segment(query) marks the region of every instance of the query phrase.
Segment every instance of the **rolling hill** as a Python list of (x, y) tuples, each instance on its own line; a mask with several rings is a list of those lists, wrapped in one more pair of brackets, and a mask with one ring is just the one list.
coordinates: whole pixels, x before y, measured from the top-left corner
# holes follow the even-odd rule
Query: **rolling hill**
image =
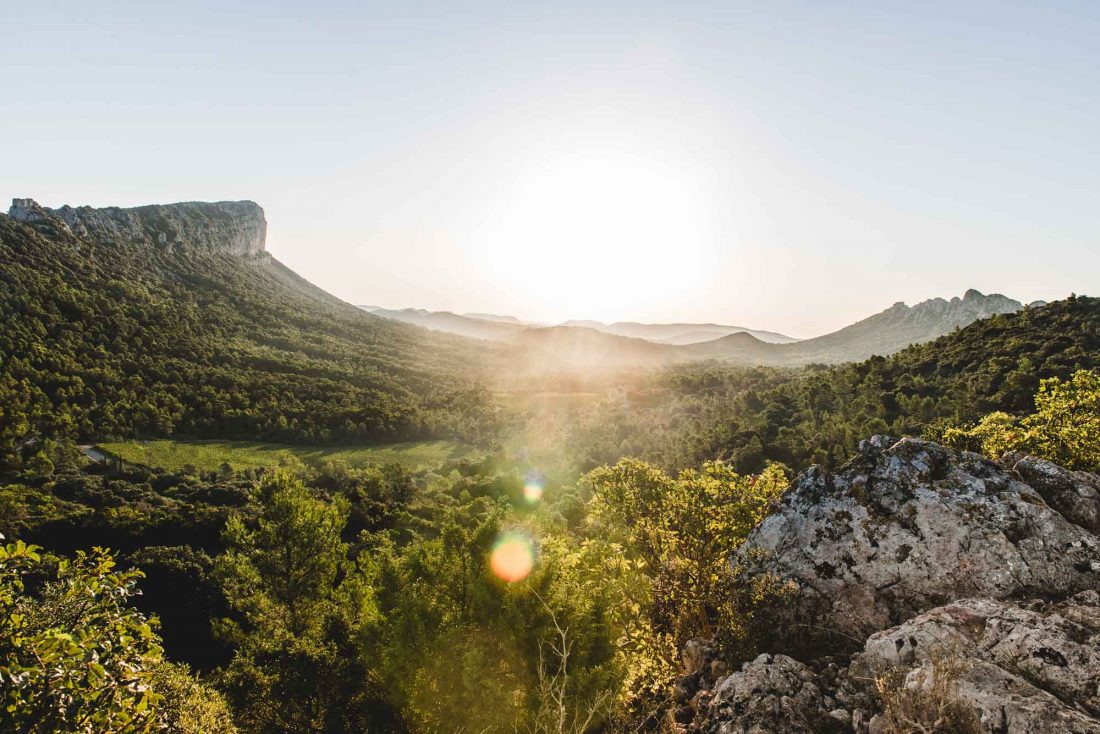
[(912, 306), (899, 302), (881, 312), (831, 333), (799, 341), (778, 333), (717, 324), (616, 322), (611, 324), (588, 320), (573, 320), (554, 327), (535, 326), (512, 317), (427, 311), (420, 309), (372, 309), (373, 315), (467, 337), (519, 345), (535, 352), (521, 360), (530, 367), (538, 364), (541, 372), (553, 365), (560, 369), (581, 369), (640, 366), (705, 359), (717, 359), (755, 365), (794, 366), (816, 363), (836, 364), (896, 353), (909, 345), (928, 342), (985, 317), (1019, 311), (1024, 304), (999, 294), (985, 295), (971, 288), (962, 297), (930, 299)]
[(517, 321), (513, 323), (445, 312), (436, 312), (413, 308), (392, 310), (380, 308), (376, 308), (370, 311), (372, 315), (400, 322), (417, 325), (432, 330), (469, 338), (494, 341), (508, 341), (527, 327)]

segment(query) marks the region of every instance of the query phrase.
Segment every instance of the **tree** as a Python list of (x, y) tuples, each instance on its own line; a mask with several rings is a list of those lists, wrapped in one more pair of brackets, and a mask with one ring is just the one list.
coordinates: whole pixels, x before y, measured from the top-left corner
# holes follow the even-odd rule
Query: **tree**
[(657, 468), (636, 460), (625, 460), (610, 468), (602, 467), (584, 477), (596, 496), (592, 508), (594, 517), (611, 525), (625, 540), (626, 551), (641, 561), (663, 597), (656, 605), (669, 607), (663, 619), (665, 628), (681, 643), (695, 636), (712, 636), (724, 601), (723, 592), (729, 580), (728, 558), (766, 513), (771, 502), (787, 487), (787, 480), (781, 468), (771, 464), (759, 475), (740, 476), (724, 463), (710, 462), (699, 471), (686, 469), (676, 480)]
[(361, 666), (354, 643), (361, 626), (372, 617), (373, 602), (355, 567), (348, 560), (348, 547), (339, 537), (348, 517), (348, 502), (338, 497), (330, 501), (318, 499), (291, 472), (282, 469), (265, 479), (255, 491), (257, 519), (250, 524), (239, 514), (229, 518), (224, 534), (228, 552), (218, 560), (216, 571), (236, 618), (221, 621), (218, 631), (238, 647), (223, 679), (228, 693), (237, 708), (240, 724), (248, 731), (285, 733), (359, 731), (366, 729), (371, 687), (371, 674)]
[(730, 557), (788, 484), (780, 466), (770, 465), (759, 475), (741, 476), (721, 462), (707, 463), (701, 471), (686, 470), (675, 479), (656, 467), (637, 460), (623, 460), (613, 467), (603, 467), (587, 474), (583, 481), (595, 494), (590, 506), (591, 519), (597, 526), (591, 535), (599, 537), (609, 560), (608, 570), (617, 580), (612, 586), (623, 596), (616, 606), (631, 609), (623, 623), (621, 648), (627, 659), (618, 716), (634, 725), (654, 725), (671, 703), (672, 684), (678, 672), (678, 652), (691, 637), (718, 635), (729, 644), (745, 637), (754, 608), (773, 602), (787, 591), (767, 581), (749, 583), (741, 590), (729, 566)]
[(162, 697), (157, 712), (158, 718), (167, 734), (236, 734), (237, 730), (233, 723), (229, 706), (222, 694), (196, 679), (186, 665), (167, 662), (163, 662), (153, 668), (151, 682), (155, 689)]
[(949, 427), (933, 431), (933, 436), (951, 447), (980, 451), (993, 458), (999, 458), (1008, 451), (1026, 452), (1051, 460), (1068, 468), (1089, 471), (1100, 471), (1100, 373), (1080, 369), (1068, 380), (1053, 378), (1043, 380), (1034, 400), (1036, 408), (1034, 412), (1021, 418), (999, 411), (988, 414), (971, 428)]
[(58, 560), (53, 580), (45, 585), (40, 595), (25, 594), (25, 578), (46, 571), (47, 563), (34, 547), (20, 541), (0, 548), (0, 730), (31, 734), (61, 732), (106, 732), (122, 734), (154, 731), (158, 726), (157, 706), (163, 698), (152, 687), (153, 670), (161, 661), (161, 646), (149, 620), (126, 604), (134, 594), (139, 571), (115, 572), (113, 559), (105, 550), (97, 549), (90, 554), (79, 553), (74, 561)]

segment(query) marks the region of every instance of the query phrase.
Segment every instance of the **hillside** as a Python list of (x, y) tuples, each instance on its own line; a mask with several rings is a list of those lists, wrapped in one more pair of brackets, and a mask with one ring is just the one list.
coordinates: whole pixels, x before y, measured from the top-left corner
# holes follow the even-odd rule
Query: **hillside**
[(250, 202), (180, 204), (122, 209), (46, 209), (29, 200), (16, 200), (9, 216), (0, 215), (0, 310), (6, 317), (0, 340), (0, 387), (5, 445), (37, 435), (71, 435), (78, 438), (183, 436), (262, 439), (290, 442), (342, 442), (403, 440), (460, 434), (473, 438), (489, 429), (493, 414), (479, 385), (483, 361), (473, 344), (372, 316), (333, 297), (293, 273), (263, 250), (266, 225), (261, 208)]
[[(509, 317), (407, 309), (391, 310), (363, 306), (374, 315), (464, 337), (523, 345), (538, 352), (525, 361), (551, 356), (550, 362), (561, 369), (651, 365), (705, 359), (721, 359), (743, 364), (777, 366), (798, 366), (817, 363), (832, 364), (862, 360), (874, 355), (890, 356), (912, 344), (925, 343), (985, 317), (1019, 311), (1024, 304), (999, 294), (985, 295), (971, 288), (962, 297), (929, 299), (911, 307), (900, 302), (881, 312), (831, 333), (800, 341), (778, 333), (718, 324), (616, 322), (611, 324), (588, 320), (573, 320), (554, 327), (537, 326)], [(645, 341), (660, 348), (644, 348), (636, 341)]]
[(788, 344), (768, 345), (758, 338), (750, 341), (737, 334), (689, 346), (688, 351), (692, 356), (722, 358), (748, 364), (797, 365), (820, 363), (834, 364), (865, 359), (873, 355), (886, 356), (897, 352), (912, 344), (925, 343), (978, 320), (998, 314), (1014, 313), (1024, 308), (1024, 304), (999, 294), (985, 295), (971, 288), (962, 297), (929, 299), (911, 307), (900, 302), (881, 312), (829, 334)]
[(380, 308), (375, 308), (370, 311), (373, 315), (395, 321), (412, 324), (433, 330), (470, 338), (497, 341), (507, 341), (525, 328), (523, 324), (448, 312), (435, 312), (413, 308), (392, 310)]
[[(653, 378), (639, 380), (621, 400), (605, 400), (584, 423), (568, 427), (562, 440), (570, 443), (586, 468), (617, 460), (621, 455), (635, 455), (677, 470), (718, 457), (732, 461), (739, 471), (759, 471), (770, 460), (794, 467), (814, 463), (835, 466), (850, 458), (861, 436), (885, 432), (897, 435), (918, 435), (940, 422), (963, 425), (997, 409), (1017, 414), (1027, 412), (1042, 378), (1069, 376), (1074, 370), (1100, 368), (1100, 299), (1080, 296), (1017, 312), (989, 317), (927, 343), (911, 346), (889, 357), (875, 357), (843, 365), (802, 369), (751, 367), (716, 361), (672, 365)], [(745, 335), (734, 335), (743, 351), (773, 348)]]
[(594, 371), (632, 367), (647, 367), (666, 364), (685, 359), (676, 347), (658, 344), (642, 339), (618, 336), (588, 328), (567, 326), (526, 328), (516, 332), (508, 341), (522, 349), (515, 356), (515, 366), (530, 372), (544, 373), (577, 370)]

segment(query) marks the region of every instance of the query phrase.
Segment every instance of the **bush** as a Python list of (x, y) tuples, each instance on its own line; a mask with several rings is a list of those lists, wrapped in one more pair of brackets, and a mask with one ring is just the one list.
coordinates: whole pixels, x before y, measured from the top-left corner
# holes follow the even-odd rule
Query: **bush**
[(884, 722), (883, 734), (982, 734), (984, 730), (977, 712), (972, 704), (958, 695), (958, 678), (966, 669), (966, 663), (956, 656), (941, 654), (912, 671), (896, 668), (875, 681), (883, 708), (882, 715)]
[(1100, 470), (1100, 373), (1080, 369), (1068, 380), (1053, 378), (1043, 380), (1035, 399), (1036, 411), (1020, 419), (1003, 412), (995, 412), (988, 415), (971, 428), (948, 427), (931, 436), (956, 449), (979, 451), (995, 459), (1010, 451), (1024, 452), (1049, 459), (1068, 468), (1095, 472)]

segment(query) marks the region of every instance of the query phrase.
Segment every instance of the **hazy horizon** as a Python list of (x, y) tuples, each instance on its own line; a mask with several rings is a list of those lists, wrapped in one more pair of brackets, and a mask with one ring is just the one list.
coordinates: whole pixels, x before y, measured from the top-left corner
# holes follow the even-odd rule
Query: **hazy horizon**
[(1100, 291), (1100, 253), (1094, 209), (1100, 190), (1100, 149), (1094, 144), (1100, 80), (1100, 6), (1070, 2), (1025, 9), (980, 3), (905, 7), (718, 4), (668, 7), (611, 3), (541, 6), (378, 5), (324, 2), (305, 10), (280, 2), (149, 7), (118, 2), (19, 5), (19, 30), (0, 50), (8, 109), (0, 122), (0, 194), (34, 198), (45, 205), (127, 206), (190, 200), (253, 199), (266, 209), (269, 251), (303, 276), (351, 303), (504, 314), (553, 323), (569, 320), (726, 323), (806, 337), (830, 332), (893, 304), (960, 295), (969, 287), (1029, 302)]

